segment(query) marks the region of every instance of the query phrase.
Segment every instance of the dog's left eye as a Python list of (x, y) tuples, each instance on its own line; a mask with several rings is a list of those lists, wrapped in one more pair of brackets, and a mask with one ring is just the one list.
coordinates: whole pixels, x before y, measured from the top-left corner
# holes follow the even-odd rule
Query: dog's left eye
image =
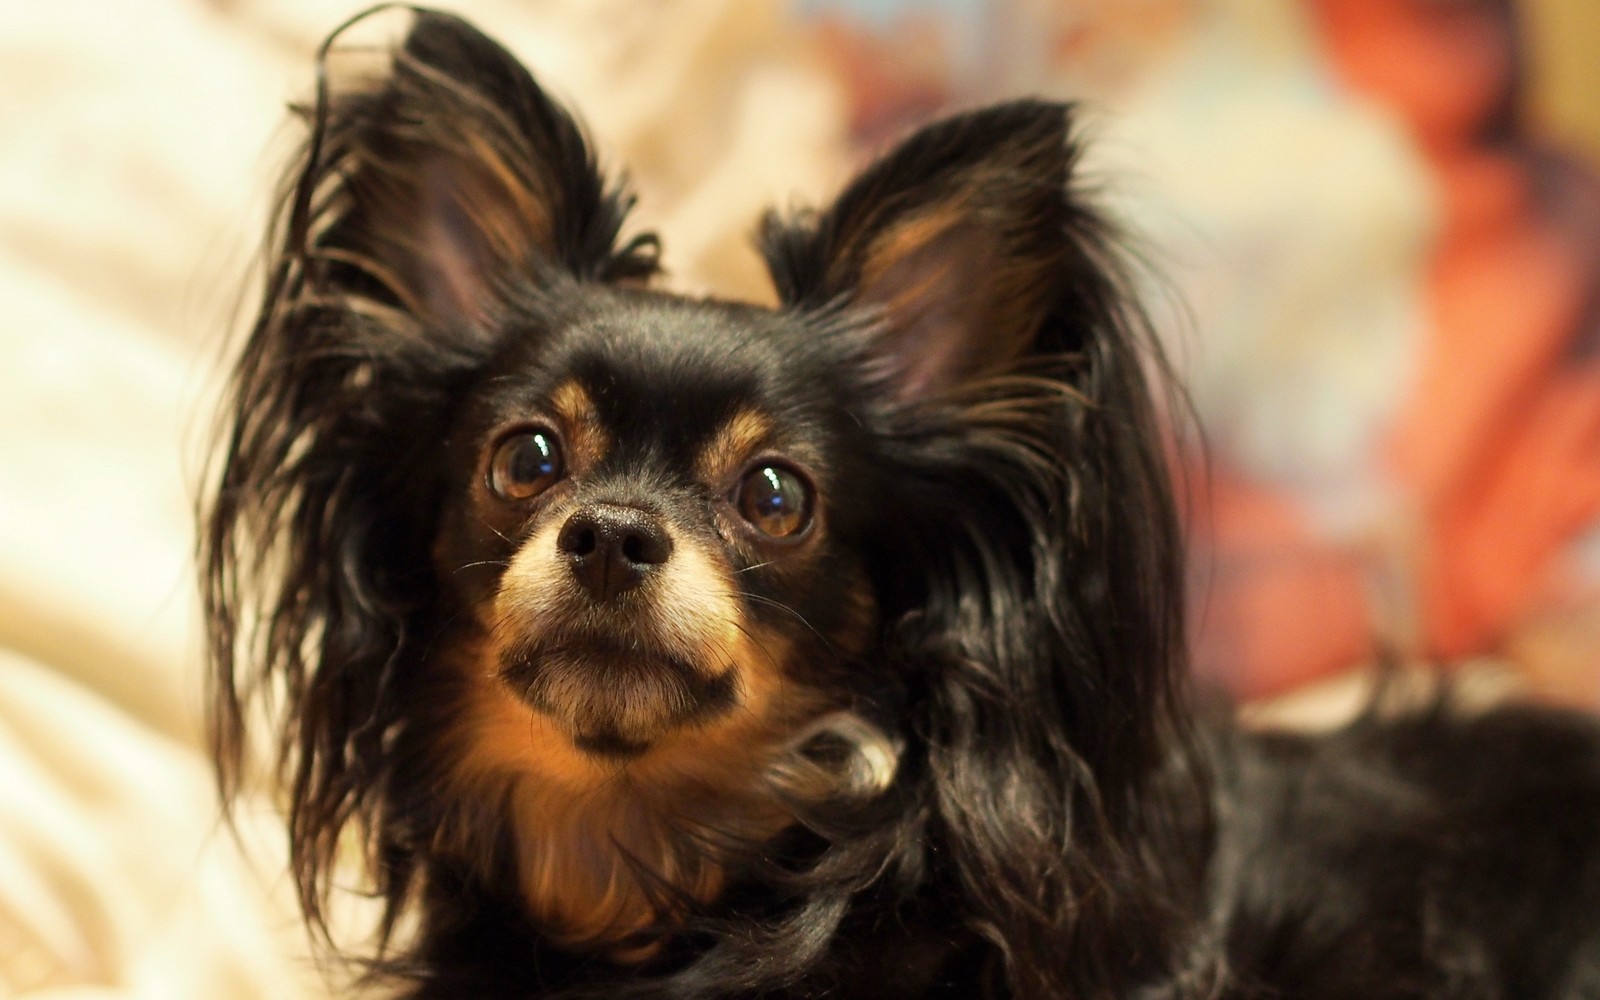
[(542, 493), (560, 479), (563, 469), (560, 449), (553, 435), (540, 429), (512, 434), (498, 445), (492, 458), (489, 473), (489, 484), (495, 494), (507, 500), (525, 500)]
[(810, 489), (799, 474), (781, 465), (762, 465), (750, 471), (740, 483), (736, 503), (741, 516), (762, 533), (773, 538), (785, 538), (797, 535), (810, 523), (812, 507)]

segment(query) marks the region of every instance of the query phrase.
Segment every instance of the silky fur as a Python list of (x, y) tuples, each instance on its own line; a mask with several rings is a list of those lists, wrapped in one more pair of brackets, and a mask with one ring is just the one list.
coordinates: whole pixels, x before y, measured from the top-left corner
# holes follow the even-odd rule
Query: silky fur
[[(1600, 740), (1591, 721), (1539, 710), (1374, 712), (1330, 737), (1251, 733), (1193, 707), (1184, 682), (1181, 543), (1157, 425), (1161, 363), (1124, 291), (1114, 240), (1077, 188), (1070, 107), (1022, 100), (928, 125), (865, 170), (824, 212), (768, 218), (759, 239), (781, 304), (776, 310), (655, 291), (655, 238), (620, 239), (630, 198), (605, 180), (583, 135), (512, 57), (458, 18), (422, 10), (379, 72), (347, 76), (325, 48), (305, 153), (286, 182), (263, 303), (235, 371), (201, 543), (212, 658), (211, 727), (223, 794), (239, 792), (257, 719), (269, 719), (287, 806), (291, 867), (307, 922), (322, 931), (340, 862), (358, 861), (386, 912), (375, 939), (331, 942), (396, 993), (414, 997), (1517, 998), (1600, 996)], [(644, 511), (669, 527), (674, 554), (625, 614), (582, 604), (552, 545), (562, 521), (596, 498)], [(788, 548), (753, 539), (726, 498), (748, 463), (775, 454), (803, 469), (815, 495), (812, 525)], [(562, 482), (520, 507), (487, 495), (484, 457), (519, 420), (550, 428), (568, 448)], [(615, 723), (649, 749), (624, 759), (578, 749), (573, 733)]]

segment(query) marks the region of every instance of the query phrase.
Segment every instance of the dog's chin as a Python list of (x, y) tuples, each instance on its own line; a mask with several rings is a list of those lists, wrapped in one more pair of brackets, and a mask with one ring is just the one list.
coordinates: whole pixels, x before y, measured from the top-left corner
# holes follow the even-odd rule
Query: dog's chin
[(735, 667), (723, 664), (707, 667), (658, 651), (623, 649), (602, 641), (527, 646), (502, 657), (500, 676), (511, 692), (532, 710), (553, 721), (579, 751), (592, 757), (621, 762), (639, 758), (679, 733), (702, 726), (732, 711), (739, 701)]

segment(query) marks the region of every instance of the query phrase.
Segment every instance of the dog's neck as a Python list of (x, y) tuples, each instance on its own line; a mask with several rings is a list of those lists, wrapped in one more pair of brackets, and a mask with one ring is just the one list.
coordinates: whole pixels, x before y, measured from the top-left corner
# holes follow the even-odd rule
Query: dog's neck
[[(652, 750), (637, 760), (614, 764), (582, 754), (552, 723), (521, 705), (481, 663), (468, 667), (469, 730), (457, 752), (456, 831), (442, 831), (448, 844), (477, 843), (482, 822), (509, 823), (519, 887), (533, 919), (552, 939), (568, 947), (598, 949), (624, 960), (649, 956), (649, 931), (671, 926), (686, 905), (711, 901), (723, 887), (730, 847), (763, 843), (794, 821), (766, 776), (776, 752), (774, 735), (754, 721), (736, 721), (713, 731), (684, 733), (672, 746)], [(485, 814), (485, 802), (502, 806), (493, 818)]]
[(574, 947), (604, 947), (616, 958), (644, 957), (651, 948), (648, 931), (669, 928), (681, 917), (683, 906), (708, 902), (720, 892), (725, 880), (728, 847), (765, 841), (791, 821), (774, 800), (763, 798), (756, 780), (745, 788), (711, 788), (687, 780), (672, 787), (646, 788), (624, 773), (608, 784), (576, 796), (531, 774), (520, 779), (511, 801), (520, 885), (535, 919), (553, 939)]

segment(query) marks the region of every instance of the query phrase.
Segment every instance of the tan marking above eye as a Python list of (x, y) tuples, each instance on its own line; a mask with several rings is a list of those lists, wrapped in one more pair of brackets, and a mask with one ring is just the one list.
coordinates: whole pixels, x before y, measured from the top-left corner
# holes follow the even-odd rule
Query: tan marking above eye
[(703, 482), (718, 483), (728, 478), (754, 453), (769, 443), (772, 435), (772, 422), (764, 413), (749, 407), (737, 411), (714, 432), (702, 447), (697, 457), (696, 468)]
[(610, 438), (602, 424), (589, 394), (578, 381), (569, 379), (558, 386), (550, 395), (549, 408), (559, 420), (565, 432), (569, 463), (579, 469), (591, 469), (605, 457), (611, 446)]

